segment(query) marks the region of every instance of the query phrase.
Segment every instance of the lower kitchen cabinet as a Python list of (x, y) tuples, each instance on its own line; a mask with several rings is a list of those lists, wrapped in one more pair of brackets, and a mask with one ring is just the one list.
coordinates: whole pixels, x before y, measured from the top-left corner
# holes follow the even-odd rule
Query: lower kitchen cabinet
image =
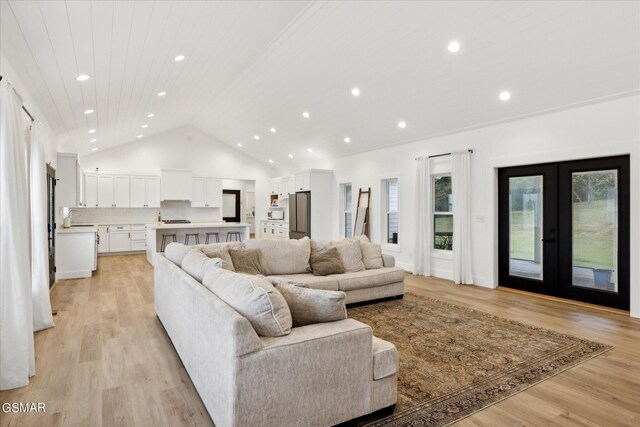
[(98, 253), (106, 253), (110, 252), (109, 230), (109, 226), (98, 226)]
[(130, 231), (114, 231), (110, 230), (109, 235), (110, 248), (110, 252), (126, 252), (130, 251)]

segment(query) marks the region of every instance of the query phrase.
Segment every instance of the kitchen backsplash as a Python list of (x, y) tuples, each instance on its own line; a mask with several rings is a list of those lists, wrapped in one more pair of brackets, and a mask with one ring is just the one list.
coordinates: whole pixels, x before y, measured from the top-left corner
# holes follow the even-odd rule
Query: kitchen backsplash
[(157, 209), (145, 208), (77, 208), (72, 214), (72, 223), (98, 223), (119, 222), (140, 223), (149, 223), (157, 221), (158, 212), (160, 212), (163, 220), (172, 219), (186, 219), (194, 222), (221, 221), (221, 208), (192, 208), (189, 202), (181, 201), (169, 201), (161, 203), (161, 208)]

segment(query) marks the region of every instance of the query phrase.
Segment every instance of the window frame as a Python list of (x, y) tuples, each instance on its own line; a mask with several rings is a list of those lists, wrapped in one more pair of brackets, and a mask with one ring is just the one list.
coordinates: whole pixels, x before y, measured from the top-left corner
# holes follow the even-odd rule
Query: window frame
[[(348, 181), (339, 183), (339, 225), (340, 223), (339, 231), (341, 238), (353, 237), (353, 203), (354, 199), (353, 186), (352, 182)], [(347, 232), (346, 221), (347, 214), (351, 214), (351, 225), (350, 229), (351, 233), (351, 236), (347, 236)], [(351, 187), (351, 204), (347, 203), (347, 190), (346, 192), (347, 187)]]
[[(435, 237), (436, 227), (435, 223), (436, 219), (436, 216), (450, 216), (453, 223), (453, 204), (456, 201), (452, 201), (452, 210), (448, 211), (436, 211), (435, 191), (436, 179), (448, 176), (453, 180), (451, 172), (442, 172), (442, 173), (431, 174), (431, 199), (430, 203), (431, 207), (431, 221), (433, 233), (433, 238), (430, 244), (430, 248), (432, 252), (443, 255), (448, 254), (452, 254), (452, 249), (444, 249), (435, 247)], [(452, 241), (454, 231), (452, 231)]]
[[(381, 219), (381, 240), (383, 248), (390, 251), (400, 251), (401, 238), (400, 237), (400, 219), (401, 211), (400, 206), (401, 202), (400, 179), (398, 175), (391, 175), (380, 178), (381, 209), (382, 213)], [(397, 216), (397, 225), (398, 243), (392, 243), (388, 242), (388, 217), (389, 213), (395, 213)], [(391, 212), (388, 208), (389, 206), (388, 181), (395, 181), (397, 189), (397, 209)]]

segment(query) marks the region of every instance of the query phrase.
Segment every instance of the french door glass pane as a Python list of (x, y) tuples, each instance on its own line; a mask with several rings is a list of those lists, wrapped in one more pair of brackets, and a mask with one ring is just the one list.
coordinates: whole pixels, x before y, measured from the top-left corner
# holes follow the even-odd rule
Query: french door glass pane
[(542, 243), (543, 221), (543, 175), (515, 177), (509, 178), (509, 275), (541, 280), (543, 279), (543, 250)]
[(618, 201), (617, 170), (603, 170), (572, 173), (572, 284), (575, 286), (614, 292), (618, 291), (617, 274), (617, 235)]

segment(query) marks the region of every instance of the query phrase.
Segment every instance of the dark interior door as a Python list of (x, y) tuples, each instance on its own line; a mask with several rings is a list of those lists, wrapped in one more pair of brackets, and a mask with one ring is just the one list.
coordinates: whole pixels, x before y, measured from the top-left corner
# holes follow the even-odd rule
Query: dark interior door
[(240, 222), (241, 214), (241, 190), (233, 190), (223, 189), (223, 220), (226, 222)]
[(47, 221), (48, 243), (49, 269), (49, 282), (50, 288), (55, 282), (55, 230), (56, 226), (55, 221), (55, 187), (56, 183), (55, 174), (55, 170), (49, 165), (47, 165)]
[(544, 164), (500, 169), (499, 174), (499, 273), (500, 285), (540, 293), (554, 295), (557, 289), (557, 169), (556, 165)]

